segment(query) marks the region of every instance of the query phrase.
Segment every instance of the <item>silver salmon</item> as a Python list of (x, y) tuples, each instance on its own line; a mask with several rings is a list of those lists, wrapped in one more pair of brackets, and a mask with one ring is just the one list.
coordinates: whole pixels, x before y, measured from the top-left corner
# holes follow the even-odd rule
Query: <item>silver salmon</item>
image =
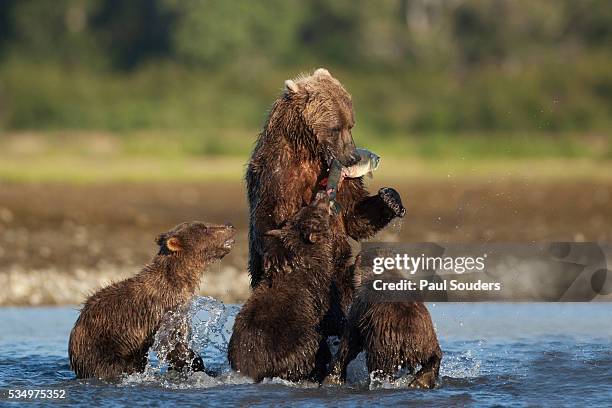
[(380, 161), (380, 157), (374, 153), (365, 149), (358, 148), (356, 151), (360, 157), (360, 161), (356, 164), (352, 166), (343, 168), (343, 177), (351, 178), (355, 178), (360, 177), (367, 175), (371, 178), (373, 172), (378, 168)]
[(356, 150), (361, 160), (355, 165), (348, 167), (344, 167), (338, 160), (334, 159), (332, 161), (329, 172), (327, 186), (326, 190), (330, 198), (330, 208), (337, 214), (342, 210), (335, 199), (339, 185), (344, 178), (357, 178), (367, 175), (371, 178), (373, 172), (378, 168), (380, 161), (380, 157), (369, 150), (358, 148)]

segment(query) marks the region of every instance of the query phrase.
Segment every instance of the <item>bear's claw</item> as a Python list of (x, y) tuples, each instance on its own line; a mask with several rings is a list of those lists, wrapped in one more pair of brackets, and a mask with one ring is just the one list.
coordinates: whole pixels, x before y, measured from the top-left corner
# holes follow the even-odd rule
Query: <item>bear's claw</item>
[(388, 208), (392, 211), (395, 216), (400, 218), (404, 217), (406, 210), (402, 204), (400, 195), (396, 190), (392, 188), (387, 187), (379, 189), (379, 195)]

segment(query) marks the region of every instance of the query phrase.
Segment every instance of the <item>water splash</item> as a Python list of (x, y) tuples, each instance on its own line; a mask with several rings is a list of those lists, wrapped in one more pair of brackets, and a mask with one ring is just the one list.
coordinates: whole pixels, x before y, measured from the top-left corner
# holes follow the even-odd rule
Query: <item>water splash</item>
[(307, 388), (316, 389), (320, 386), (316, 383), (308, 381), (304, 381), (294, 382), (276, 377), (272, 378), (267, 378), (262, 381), (261, 384), (276, 385), (281, 385), (286, 387), (297, 388)]
[(411, 388), (410, 385), (415, 376), (407, 374), (401, 375), (397, 378), (392, 380), (388, 379), (384, 379), (377, 377), (375, 371), (369, 375), (370, 382), (368, 387), (370, 390), (387, 389), (407, 389)]
[(480, 376), (482, 363), (475, 355), (474, 350), (468, 349), (459, 353), (446, 353), (443, 358), (440, 370), (440, 376), (455, 378), (475, 378)]
[(360, 352), (357, 356), (347, 367), (347, 383), (352, 384), (367, 385), (369, 381), (369, 376), (367, 368), (365, 352)]
[(404, 218), (395, 217), (389, 224), (388, 227), (390, 231), (394, 233), (399, 235), (401, 232), (403, 225)]
[[(240, 306), (228, 305), (211, 297), (195, 297), (189, 304), (182, 308), (168, 312), (164, 317), (155, 337), (154, 343), (149, 352), (148, 363), (143, 373), (137, 373), (126, 377), (122, 383), (124, 385), (145, 384), (149, 383), (167, 388), (176, 389), (205, 388), (223, 385), (252, 383), (251, 380), (231, 371), (227, 357), (227, 349), (235, 316)], [(170, 350), (174, 349), (178, 342), (183, 342), (188, 344), (190, 348), (204, 360), (206, 369), (212, 376), (202, 372), (186, 372), (180, 373), (168, 370), (168, 362), (166, 358)], [(181, 327), (190, 327), (190, 336), (186, 330), (184, 336), (177, 336), (177, 330)]]
[[(231, 385), (250, 384), (252, 380), (231, 370), (227, 357), (227, 351), (235, 317), (240, 309), (240, 305), (227, 305), (211, 297), (195, 297), (192, 302), (182, 309), (170, 312), (165, 316), (157, 333), (149, 354), (149, 360), (144, 372), (127, 376), (122, 382), (123, 386), (151, 385), (171, 389), (197, 389)], [(347, 367), (347, 384), (348, 388), (383, 389), (397, 389), (408, 388), (413, 376), (406, 373), (398, 373), (398, 379), (391, 381), (372, 381), (366, 366), (365, 353), (361, 352)], [(440, 376), (449, 379), (472, 379), (482, 375), (481, 361), (476, 358), (477, 351), (469, 349), (458, 352), (451, 352), (445, 355), (442, 361)], [(168, 370), (168, 363), (165, 357), (178, 341), (188, 342), (190, 348), (203, 359), (206, 369), (212, 376), (202, 372), (187, 372), (180, 373)], [(277, 378), (263, 380), (262, 384), (281, 385), (293, 388), (312, 388), (318, 385), (308, 382), (295, 383)], [(187, 324), (191, 329), (190, 336), (178, 339), (175, 334), (177, 327)], [(328, 343), (334, 353), (339, 343), (338, 338), (329, 338)]]
[[(442, 360), (440, 371), (440, 378), (436, 387), (444, 386), (450, 382), (456, 383), (456, 381), (472, 381), (476, 379), (481, 379), (483, 375), (482, 368), (482, 361), (476, 357), (477, 351), (469, 349), (458, 353), (453, 353), (445, 354)], [(383, 379), (376, 376), (375, 373), (370, 373), (369, 378), (366, 370), (366, 379), (370, 378), (368, 387), (370, 390), (383, 389), (411, 389), (410, 384), (415, 376), (404, 370), (399, 370), (396, 374), (394, 379)], [(421, 367), (416, 366), (415, 373)]]
[(191, 318), (192, 335), (190, 343), (190, 347), (203, 358), (206, 364), (207, 368), (217, 373), (226, 373), (231, 370), (227, 358), (227, 350), (232, 331), (235, 316), (240, 311), (240, 306), (236, 305), (226, 305), (222, 302), (210, 297), (199, 297), (194, 299), (190, 310)]
[[(612, 329), (609, 324), (612, 303), (596, 303), (496, 304), (440, 303), (430, 309), (433, 319), (437, 324), (444, 353), (439, 387), (433, 391), (399, 389), (368, 393), (368, 386), (354, 385), (349, 366), (349, 384), (339, 388), (333, 385), (312, 389), (273, 381), (267, 385), (249, 385), (250, 381), (230, 372), (213, 379), (202, 373), (195, 373), (186, 379), (167, 373), (147, 378), (145, 374), (135, 375), (118, 384), (92, 380), (78, 380), (70, 369), (66, 356), (66, 337), (79, 313), (71, 308), (0, 308), (0, 358), (4, 369), (0, 371), (0, 383), (15, 388), (66, 388), (71, 404), (79, 406), (125, 406), (158, 404), (161, 400), (175, 405), (198, 406), (212, 403), (220, 406), (281, 404), (295, 406), (300, 405), (361, 406), (374, 403), (387, 406), (421, 405), (428, 406), (497, 406), (511, 403), (518, 406), (609, 406), (612, 393)], [(520, 321), (520, 339), (508, 324), (516, 320)], [(464, 329), (458, 330), (457, 319), (464, 320)], [(362, 361), (355, 365), (357, 372), (366, 366)]]

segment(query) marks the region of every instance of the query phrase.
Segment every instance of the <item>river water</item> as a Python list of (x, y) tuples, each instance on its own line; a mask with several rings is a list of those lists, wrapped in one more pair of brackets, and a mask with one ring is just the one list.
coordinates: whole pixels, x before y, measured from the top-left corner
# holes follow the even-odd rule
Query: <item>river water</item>
[[(349, 383), (341, 387), (289, 383), (276, 379), (254, 384), (229, 370), (225, 354), (234, 316), (240, 307), (233, 305), (225, 305), (210, 298), (197, 298), (194, 304), (194, 346), (203, 355), (206, 365), (220, 373), (215, 379), (199, 372), (184, 379), (168, 374), (152, 352), (147, 372), (130, 376), (112, 384), (95, 381), (78, 381), (69, 369), (67, 347), (69, 333), (78, 313), (77, 308), (0, 308), (0, 405), (19, 406), (47, 405), (102, 406), (228, 406), (238, 405), (261, 406), (368, 406), (373, 405), (398, 406), (612, 406), (612, 303), (531, 303), (515, 304), (493, 303), (441, 303), (428, 305), (444, 352), (439, 387), (433, 390), (407, 389), (405, 379), (370, 390), (363, 355), (349, 366)], [(31, 399), (27, 402), (7, 399), (9, 389), (64, 389), (65, 398), (52, 400)]]

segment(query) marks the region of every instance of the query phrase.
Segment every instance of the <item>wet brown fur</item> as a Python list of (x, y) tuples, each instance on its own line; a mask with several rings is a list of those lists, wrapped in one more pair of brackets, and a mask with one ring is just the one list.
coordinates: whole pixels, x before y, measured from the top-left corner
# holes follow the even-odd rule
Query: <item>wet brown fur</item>
[[(283, 259), (283, 249), (274, 238), (264, 236), (267, 231), (279, 228), (302, 207), (308, 205), (318, 190), (322, 188), (321, 181), (327, 176), (329, 159), (334, 156), (346, 166), (354, 163), (356, 153), (351, 131), (354, 124), (354, 117), (351, 97), (341, 84), (324, 69), (318, 69), (313, 75), (300, 77), (293, 81), (289, 81), (286, 89), (274, 103), (249, 161), (246, 177), (250, 215), (249, 242), (249, 270), (251, 277), (251, 285), (254, 289), (262, 282), (269, 286), (276, 279), (275, 272), (280, 269), (271, 266)], [(395, 190), (389, 188), (381, 189), (377, 195), (369, 196), (361, 178), (345, 180), (339, 188), (336, 200), (342, 208), (342, 212), (330, 220), (330, 232), (333, 241), (332, 256), (334, 260), (335, 280), (333, 293), (336, 310), (346, 310), (351, 301), (353, 291), (350, 265), (352, 257), (348, 237), (358, 240), (369, 238), (386, 225), (396, 216), (403, 216), (404, 212), (399, 195)], [(340, 319), (332, 318), (335, 322), (329, 323), (330, 334), (342, 334)]]
[(329, 229), (329, 201), (326, 197), (317, 203), (303, 208), (285, 224), (282, 230), (275, 230), (274, 237), (284, 249), (285, 257), (275, 267), (276, 276), (271, 285), (263, 284), (256, 287), (248, 300), (237, 315), (228, 348), (228, 358), (233, 369), (257, 381), (267, 378), (277, 377), (293, 381), (307, 380), (322, 381), (331, 357), (319, 326), (330, 305), (330, 297), (324, 288), (330, 288), (333, 275), (331, 235)]
[(442, 354), (430, 315), (424, 303), (420, 302), (385, 302), (382, 294), (377, 298), (372, 295), (371, 291), (364, 290), (366, 284), (371, 286), (373, 279), (367, 279), (358, 290), (350, 309), (346, 329), (337, 354), (332, 365), (330, 376), (326, 381), (332, 383), (345, 382), (347, 366), (361, 351), (365, 351), (368, 371), (371, 379), (392, 380), (401, 367), (413, 375), (417, 366), (421, 366), (409, 386), (420, 388), (434, 388), (438, 376)]
[[(199, 285), (202, 272), (208, 264), (220, 259), (231, 250), (235, 229), (229, 225), (215, 225), (198, 222), (182, 223), (168, 232), (159, 236), (157, 242), (160, 247), (158, 254), (134, 277), (110, 285), (98, 291), (87, 299), (71, 333), (69, 341), (69, 355), (71, 367), (79, 378), (97, 378), (107, 380), (115, 379), (121, 375), (142, 371), (146, 366), (148, 350), (153, 343), (155, 334), (164, 315), (171, 310), (181, 307), (193, 297)], [(193, 369), (204, 369), (200, 358), (183, 343), (179, 343), (168, 355), (172, 368), (179, 369), (190, 363)], [(177, 328), (176, 336), (182, 337), (186, 333), (178, 333), (185, 328)]]

